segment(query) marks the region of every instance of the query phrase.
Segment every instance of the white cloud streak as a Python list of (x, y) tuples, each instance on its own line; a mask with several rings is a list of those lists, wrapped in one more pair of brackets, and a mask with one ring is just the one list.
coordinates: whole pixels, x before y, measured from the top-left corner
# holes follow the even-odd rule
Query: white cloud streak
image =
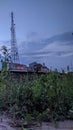
[(42, 48), (43, 49), (35, 50), (36, 51), (32, 50), (32, 52), (29, 48), (29, 52), (23, 52), (21, 53), (22, 57), (42, 57), (45, 56), (43, 57), (48, 56), (52, 56), (65, 57), (72, 56), (73, 54), (73, 45), (69, 45), (68, 43), (70, 42), (64, 42), (64, 44), (61, 42), (57, 43), (59, 42), (54, 42), (53, 44), (49, 44)]

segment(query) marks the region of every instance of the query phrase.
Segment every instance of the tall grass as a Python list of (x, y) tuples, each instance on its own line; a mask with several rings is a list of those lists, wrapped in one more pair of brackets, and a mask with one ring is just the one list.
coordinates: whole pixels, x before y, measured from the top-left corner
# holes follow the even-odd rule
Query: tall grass
[(13, 79), (13, 75), (10, 72), (3, 70), (0, 75), (0, 109), (4, 111), (7, 111), (13, 117), (17, 118), (21, 118), (26, 119), (27, 116), (28, 118), (28, 115), (36, 120), (41, 121), (61, 120), (68, 119), (73, 119), (73, 73), (63, 74), (62, 74), (55, 72), (51, 72), (48, 74), (42, 75), (38, 78), (36, 78), (32, 81), (25, 82), (23, 81), (20, 83), (19, 83), (15, 81), (17, 80)]

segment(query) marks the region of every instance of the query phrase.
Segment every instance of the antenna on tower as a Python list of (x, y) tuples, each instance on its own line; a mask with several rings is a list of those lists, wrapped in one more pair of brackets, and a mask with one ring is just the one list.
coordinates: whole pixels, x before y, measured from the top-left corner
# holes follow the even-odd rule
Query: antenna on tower
[(14, 17), (13, 12), (11, 12), (11, 58), (13, 63), (19, 63), (19, 57), (17, 45), (16, 37), (15, 30)]

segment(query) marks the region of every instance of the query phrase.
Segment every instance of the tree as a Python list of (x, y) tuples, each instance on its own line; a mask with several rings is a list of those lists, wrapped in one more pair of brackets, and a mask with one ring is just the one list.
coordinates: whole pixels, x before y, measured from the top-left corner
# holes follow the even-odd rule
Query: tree
[(1, 52), (5, 62), (7, 62), (11, 61), (10, 51), (9, 53), (10, 49), (9, 49), (5, 46), (3, 45), (1, 48)]
[(9, 49), (5, 46), (4, 45), (2, 46), (0, 52), (1, 50), (1, 58), (0, 56), (2, 64), (2, 68), (8, 69), (7, 68), (7, 63), (11, 62), (10, 49)]

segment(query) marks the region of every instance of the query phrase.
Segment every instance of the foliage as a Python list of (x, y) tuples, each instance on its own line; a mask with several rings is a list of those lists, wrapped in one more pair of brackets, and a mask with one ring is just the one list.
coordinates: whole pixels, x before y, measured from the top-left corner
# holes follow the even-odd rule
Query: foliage
[(12, 73), (3, 69), (0, 75), (0, 109), (8, 111), (12, 116), (12, 117), (24, 119), (26, 120), (27, 118), (27, 122), (30, 123), (32, 119), (31, 117), (41, 123), (41, 121), (63, 120), (69, 118), (69, 119), (73, 119), (73, 79), (73, 73), (61, 74), (57, 72), (51, 72), (48, 74), (42, 75), (38, 78), (37, 78), (32, 81), (24, 82), (24, 81), (21, 83), (17, 83), (13, 78), (13, 77)]
[[(11, 61), (11, 57), (9, 51), (10, 51), (7, 47), (3, 45), (1, 48), (1, 50), (0, 50), (2, 54), (0, 54), (4, 57), (3, 58), (2, 60), (1, 58), (2, 62), (4, 61), (7, 62)], [(4, 59), (4, 60), (3, 61), (3, 59)]]

